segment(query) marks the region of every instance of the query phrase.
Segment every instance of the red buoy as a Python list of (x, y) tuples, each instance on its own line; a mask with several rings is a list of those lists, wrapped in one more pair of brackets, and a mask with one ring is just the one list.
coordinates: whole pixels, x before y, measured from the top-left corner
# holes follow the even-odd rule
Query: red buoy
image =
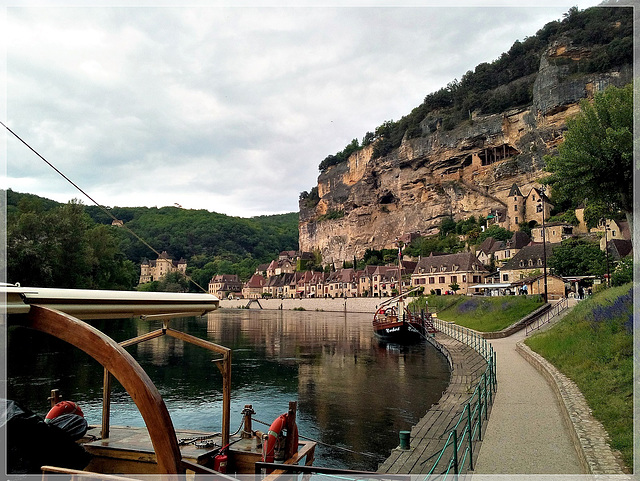
[(75, 414), (84, 417), (83, 413), (79, 406), (73, 401), (61, 401), (52, 407), (45, 417), (45, 422), (49, 422), (59, 416), (66, 414)]

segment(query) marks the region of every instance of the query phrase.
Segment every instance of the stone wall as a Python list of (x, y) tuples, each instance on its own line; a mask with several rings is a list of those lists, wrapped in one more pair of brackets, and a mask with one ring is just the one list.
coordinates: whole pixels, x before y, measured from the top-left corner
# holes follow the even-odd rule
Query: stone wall
[(250, 309), (260, 309), (279, 310), (277, 309), (292, 310), (302, 308), (309, 311), (344, 312), (363, 313), (369, 313), (373, 316), (377, 306), (389, 298), (384, 297), (380, 298), (361, 298), (309, 299), (259, 299), (259, 305), (255, 301), (251, 302), (247, 299), (231, 300), (224, 299), (220, 301), (220, 308), (236, 309), (245, 308), (248, 304)]

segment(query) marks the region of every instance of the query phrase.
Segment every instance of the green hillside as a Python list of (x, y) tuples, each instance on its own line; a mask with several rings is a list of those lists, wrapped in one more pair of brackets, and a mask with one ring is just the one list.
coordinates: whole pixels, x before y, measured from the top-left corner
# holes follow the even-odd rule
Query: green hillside
[[(125, 260), (138, 267), (142, 259), (155, 259), (156, 254), (126, 229), (111, 226), (113, 219), (98, 207), (74, 203), (73, 207), (33, 195), (7, 190), (8, 259), (8, 281), (39, 286), (133, 288), (130, 281), (121, 279), (114, 283), (83, 279), (99, 268), (97, 237), (110, 246), (110, 257)], [(212, 276), (219, 273), (235, 273), (246, 279), (254, 272), (257, 265), (275, 259), (281, 250), (298, 250), (298, 214), (294, 213), (248, 218), (234, 217), (204, 210), (194, 210), (171, 207), (154, 208), (140, 207), (114, 207), (109, 211), (158, 252), (166, 251), (173, 259), (185, 258), (188, 264), (188, 274), (201, 285), (206, 285)], [(77, 250), (76, 266), (86, 265), (84, 272), (73, 276), (74, 283), (59, 277), (58, 273), (63, 272), (62, 259)], [(74, 215), (75, 223), (65, 230), (70, 215)]]
[(411, 309), (424, 310), (426, 301), (429, 311), (436, 312), (438, 318), (448, 322), (454, 322), (459, 325), (481, 332), (492, 332), (499, 331), (513, 324), (543, 305), (542, 299), (538, 296), (526, 296), (472, 297), (464, 295), (449, 295), (443, 296), (432, 295), (419, 298), (411, 303)]

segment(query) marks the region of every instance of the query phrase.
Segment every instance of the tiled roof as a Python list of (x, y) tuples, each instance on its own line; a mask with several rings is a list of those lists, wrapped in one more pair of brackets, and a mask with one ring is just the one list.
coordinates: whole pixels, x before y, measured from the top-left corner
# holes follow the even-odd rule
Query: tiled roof
[[(534, 266), (538, 266), (538, 259), (543, 259), (543, 243), (536, 243), (524, 247), (515, 255), (502, 267), (502, 271), (523, 269), (524, 268), (530, 268), (528, 260), (534, 260)], [(553, 249), (560, 244), (558, 243), (546, 243), (546, 252), (547, 262), (553, 253)], [(524, 261), (524, 266), (520, 265), (521, 261)]]
[(508, 196), (510, 197), (517, 196), (522, 196), (522, 194), (520, 190), (517, 185), (517, 184), (514, 183), (512, 186)]
[(237, 275), (233, 274), (218, 274), (213, 277), (210, 282), (211, 283), (233, 282), (239, 282), (239, 279)]
[(506, 243), (507, 247), (511, 248), (520, 249), (529, 244), (531, 240), (528, 234), (524, 232), (520, 231), (515, 231), (511, 239)]
[(612, 239), (608, 241), (607, 245), (610, 252), (613, 251), (617, 257), (622, 258), (626, 256), (632, 252), (632, 242), (628, 240), (620, 239)]
[(245, 287), (252, 288), (260, 288), (264, 286), (265, 280), (262, 276), (255, 274), (254, 274), (245, 285)]
[(503, 241), (499, 241), (491, 237), (487, 237), (481, 244), (478, 249), (478, 252), (484, 252), (485, 254), (489, 254), (504, 248), (505, 244)]
[(414, 274), (421, 274), (421, 270), (424, 269), (424, 274), (431, 272), (431, 268), (435, 267), (437, 272), (442, 272), (441, 268), (444, 266), (446, 271), (453, 271), (453, 266), (458, 266), (456, 271), (465, 272), (473, 271), (478, 272), (486, 272), (486, 270), (473, 253), (469, 252), (461, 252), (463, 253), (449, 254), (438, 256), (432, 256), (421, 258), (414, 271)]

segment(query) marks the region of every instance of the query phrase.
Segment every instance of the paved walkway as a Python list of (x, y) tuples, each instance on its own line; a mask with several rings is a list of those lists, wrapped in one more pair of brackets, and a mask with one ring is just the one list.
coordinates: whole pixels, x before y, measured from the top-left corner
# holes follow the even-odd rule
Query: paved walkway
[(484, 438), (480, 448), (474, 474), (585, 474), (569, 431), (566, 427), (557, 398), (545, 378), (516, 351), (516, 343), (526, 337), (523, 330), (513, 335), (502, 339), (492, 339), (491, 343), (496, 353), (498, 388)]

